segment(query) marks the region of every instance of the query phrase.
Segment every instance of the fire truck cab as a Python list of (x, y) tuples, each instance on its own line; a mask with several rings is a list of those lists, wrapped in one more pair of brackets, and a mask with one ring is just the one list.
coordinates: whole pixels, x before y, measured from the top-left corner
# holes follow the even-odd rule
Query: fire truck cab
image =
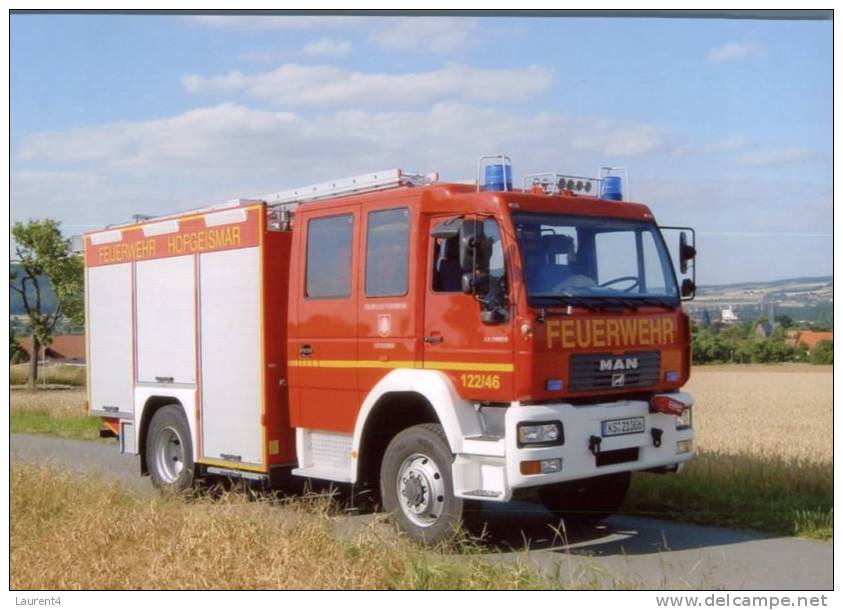
[(160, 488), (186, 489), (207, 474), (272, 480), (275, 472), (356, 485), (372, 485), (403, 531), (422, 541), (435, 542), (451, 533), (471, 501), (505, 502), (533, 490), (554, 514), (606, 515), (622, 503), (633, 470), (678, 471), (693, 454), (692, 397), (680, 389), (690, 376), (690, 328), (680, 300), (693, 296), (693, 278), (678, 283), (673, 258), (684, 273), (693, 272), (693, 230), (682, 230), (677, 256), (672, 256), (649, 208), (623, 200), (620, 177), (607, 167), (594, 179), (550, 173), (525, 176), (522, 189), (513, 189), (510, 160), (503, 155), (481, 159), (475, 184), (439, 183), (436, 176), (411, 175), (391, 170), (109, 228), (85, 235), (89, 407), (118, 435), (121, 452), (140, 455), (142, 471)]

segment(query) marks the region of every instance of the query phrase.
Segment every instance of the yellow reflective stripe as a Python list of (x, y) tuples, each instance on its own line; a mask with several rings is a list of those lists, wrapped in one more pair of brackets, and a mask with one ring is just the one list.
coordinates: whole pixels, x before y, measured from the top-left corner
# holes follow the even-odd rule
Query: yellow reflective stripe
[(424, 363), (424, 368), (438, 370), (471, 370), (491, 372), (511, 372), (515, 369), (512, 363), (489, 363), (459, 362), (429, 361)]
[(236, 462), (221, 460), (206, 458), (202, 458), (195, 461), (201, 464), (220, 467), (255, 472), (259, 472), (263, 473), (267, 472), (266, 467), (247, 464)]
[(382, 369), (415, 368), (431, 370), (502, 372), (513, 372), (514, 366), (510, 363), (487, 363), (465, 362), (431, 361), (423, 363), (418, 361), (337, 360), (322, 360), (298, 359), (288, 361), (289, 366), (301, 368), (369, 368)]
[(401, 368), (420, 368), (420, 363), (413, 361), (384, 361), (366, 360), (362, 361), (354, 360), (321, 360), (302, 359), (298, 360), (290, 360), (289, 365), (293, 367), (306, 368), (384, 368), (388, 369)]

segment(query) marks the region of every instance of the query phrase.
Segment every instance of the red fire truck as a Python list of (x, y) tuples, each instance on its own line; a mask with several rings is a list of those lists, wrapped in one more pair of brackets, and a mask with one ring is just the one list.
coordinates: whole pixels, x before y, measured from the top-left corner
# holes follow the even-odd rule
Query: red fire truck
[(139, 455), (142, 470), (158, 488), (187, 489), (206, 476), (216, 475), (273, 481), (278, 473), (355, 485), (372, 485), (403, 531), (429, 543), (449, 534), (472, 501), (505, 502), (535, 492), (553, 513), (608, 514), (622, 503), (633, 471), (678, 472), (693, 453), (692, 396), (679, 390), (690, 376), (690, 329), (680, 301), (693, 296), (693, 230), (681, 228), (673, 255), (647, 206), (625, 200), (619, 172), (606, 167), (594, 178), (548, 173), (526, 175), (521, 189), (512, 188), (512, 162), (504, 155), (481, 158), (475, 183), (441, 183), (435, 175), (416, 175), (390, 170), (102, 229), (85, 235), (89, 409), (118, 435), (120, 452)]

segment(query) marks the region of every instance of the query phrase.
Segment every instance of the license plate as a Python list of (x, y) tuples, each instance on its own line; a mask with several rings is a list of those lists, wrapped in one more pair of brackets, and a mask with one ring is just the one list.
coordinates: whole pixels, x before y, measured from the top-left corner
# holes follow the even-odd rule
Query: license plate
[(602, 435), (603, 437), (620, 435), (642, 433), (645, 431), (645, 417), (628, 418), (602, 421)]

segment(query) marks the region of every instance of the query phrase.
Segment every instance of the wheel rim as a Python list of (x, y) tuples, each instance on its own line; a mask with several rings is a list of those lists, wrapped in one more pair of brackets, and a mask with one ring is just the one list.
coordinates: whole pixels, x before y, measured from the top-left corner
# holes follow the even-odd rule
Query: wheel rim
[(424, 454), (416, 453), (405, 459), (398, 470), (397, 485), (398, 503), (403, 514), (414, 524), (421, 527), (429, 527), (435, 524), (441, 516), (445, 498), (445, 491), (444, 478), (434, 460)]
[(184, 468), (184, 445), (178, 431), (173, 428), (168, 426), (159, 433), (156, 440), (155, 449), (155, 469), (158, 476), (161, 480), (167, 483), (173, 483), (177, 481), (181, 474)]

